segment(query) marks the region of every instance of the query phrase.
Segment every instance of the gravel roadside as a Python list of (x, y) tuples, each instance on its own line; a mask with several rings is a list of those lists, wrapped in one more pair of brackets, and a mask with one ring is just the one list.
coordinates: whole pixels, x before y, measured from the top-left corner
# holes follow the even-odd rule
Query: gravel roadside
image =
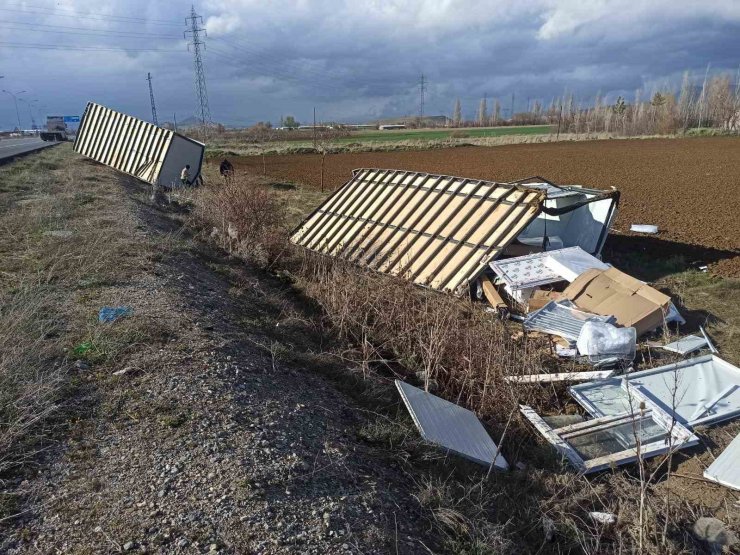
[[(122, 177), (129, 196), (121, 211), (134, 212), (144, 233), (170, 245), (126, 285), (111, 286), (110, 295), (133, 308), (133, 318), (148, 319), (160, 341), (131, 345), (113, 374), (105, 376), (89, 418), (80, 419), (50, 465), (42, 466), (35, 478), (25, 480), (19, 490), (29, 501), (29, 508), (0, 547), (5, 553), (428, 553), (435, 541), (412, 494), (413, 484), (388, 453), (357, 437), (365, 419), (361, 408), (313, 368), (280, 358), (274, 337), (265, 329), (283, 326), (290, 337), (292, 302), (281, 283), (184, 236), (170, 210), (159, 210), (144, 203), (144, 188)], [(99, 380), (83, 362), (76, 367), (81, 379)], [(300, 347), (310, 350), (307, 335)]]

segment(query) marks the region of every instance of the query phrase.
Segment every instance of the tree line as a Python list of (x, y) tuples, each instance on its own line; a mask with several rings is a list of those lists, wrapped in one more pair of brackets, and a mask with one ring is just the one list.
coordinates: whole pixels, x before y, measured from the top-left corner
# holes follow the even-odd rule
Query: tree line
[(507, 117), (502, 117), (502, 107), (499, 99), (493, 99), (490, 110), (487, 98), (481, 99), (474, 117), (470, 119), (464, 119), (460, 98), (456, 99), (453, 106), (451, 122), (454, 127), (549, 124), (557, 127), (564, 133), (605, 132), (624, 135), (661, 134), (684, 132), (691, 128), (711, 128), (733, 131), (740, 131), (740, 77), (734, 82), (729, 74), (705, 75), (701, 85), (694, 84), (689, 72), (685, 72), (680, 89), (676, 91), (666, 88), (654, 90), (650, 94), (638, 89), (630, 103), (621, 95), (611, 103), (599, 93), (593, 102), (587, 104), (576, 99), (572, 92), (553, 99), (547, 107), (537, 99), (529, 105), (526, 111), (517, 112)]

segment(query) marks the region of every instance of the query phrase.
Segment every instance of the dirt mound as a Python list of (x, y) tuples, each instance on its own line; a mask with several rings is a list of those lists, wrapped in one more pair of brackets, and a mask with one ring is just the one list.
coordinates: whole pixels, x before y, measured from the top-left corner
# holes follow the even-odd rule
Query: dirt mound
[[(655, 224), (660, 228), (659, 238), (667, 242), (720, 249), (722, 253), (706, 262), (721, 261), (712, 265), (713, 271), (732, 276), (740, 275), (740, 155), (740, 139), (732, 137), (597, 141), (570, 143), (528, 144), (492, 147), (469, 147), (423, 151), (350, 153), (327, 156), (325, 162), (325, 185), (333, 189), (350, 178), (352, 169), (362, 167), (397, 168), (504, 181), (539, 175), (558, 183), (575, 184), (605, 189), (616, 187), (623, 193), (614, 231), (627, 234), (631, 224)], [(321, 160), (319, 155), (287, 155), (267, 157), (266, 166), (269, 176), (319, 187)], [(243, 157), (234, 160), (236, 167), (262, 173), (262, 157)], [(671, 256), (681, 249), (671, 249)]]

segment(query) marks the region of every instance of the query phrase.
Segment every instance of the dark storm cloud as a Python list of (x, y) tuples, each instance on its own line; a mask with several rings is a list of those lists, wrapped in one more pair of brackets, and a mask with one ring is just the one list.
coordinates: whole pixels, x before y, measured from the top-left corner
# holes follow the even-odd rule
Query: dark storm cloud
[[(461, 98), (465, 112), (471, 117), (481, 96), (498, 97), (507, 108), (514, 92), (520, 110), (529, 98), (548, 102), (568, 89), (585, 102), (597, 95), (633, 94), (636, 89), (675, 86), (686, 69), (700, 81), (709, 62), (714, 71), (735, 70), (740, 62), (740, 4), (726, 1), (689, 2), (658, 0), (648, 3), (602, 0), (509, 2), (398, 0), (373, 2), (276, 0), (269, 2), (246, 0), (211, 0), (197, 7), (204, 15), (209, 36), (205, 55), (212, 114), (216, 120), (238, 124), (277, 119), (288, 113), (306, 121), (315, 105), (321, 119), (361, 121), (387, 115), (416, 113), (418, 101), (417, 81), (422, 72), (428, 81), (427, 113), (450, 113), (455, 98)], [(79, 52), (18, 49), (0, 45), (1, 88), (26, 89), (52, 112), (77, 113), (89, 98), (146, 118), (149, 113), (145, 74), (152, 71), (160, 114), (169, 120), (176, 111), (180, 120), (193, 114), (195, 105), (191, 58), (181, 37), (187, 7), (178, 2), (110, 1), (104, 4), (80, 1), (62, 4), (37, 2), (47, 7), (48, 16), (4, 12), (8, 20), (112, 31), (109, 37), (22, 32), (0, 26), (1, 42), (121, 48), (129, 50)], [(0, 104), (0, 125), (9, 126), (16, 116), (9, 97), (4, 94)], [(140, 17), (148, 22), (99, 17), (99, 13)], [(146, 32), (144, 39), (115, 33)], [(141, 48), (155, 48), (167, 52), (136, 52)]]

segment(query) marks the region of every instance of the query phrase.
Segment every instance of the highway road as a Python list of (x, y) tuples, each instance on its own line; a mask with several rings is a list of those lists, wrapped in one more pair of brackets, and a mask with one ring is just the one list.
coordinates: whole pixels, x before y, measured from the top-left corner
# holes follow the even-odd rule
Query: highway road
[(23, 137), (19, 138), (7, 138), (0, 139), (0, 161), (2, 161), (15, 156), (53, 145), (55, 142), (45, 142), (36, 137)]

